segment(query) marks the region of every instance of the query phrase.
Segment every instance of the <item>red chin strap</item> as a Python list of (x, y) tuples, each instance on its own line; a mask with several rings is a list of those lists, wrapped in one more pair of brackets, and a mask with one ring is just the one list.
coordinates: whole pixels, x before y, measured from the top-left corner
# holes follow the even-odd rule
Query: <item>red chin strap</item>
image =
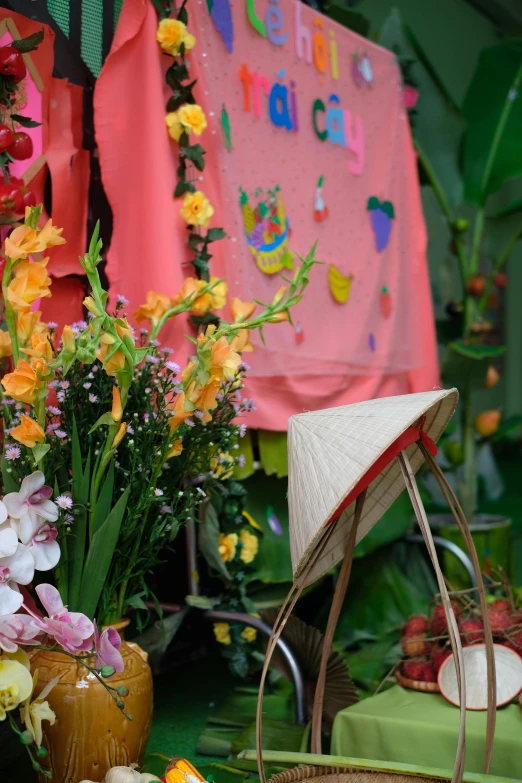
[(377, 477), (399, 454), (402, 451), (412, 444), (422, 441), (430, 453), (435, 457), (438, 451), (436, 444), (423, 430), (426, 416), (423, 416), (420, 420), (418, 428), (413, 426), (410, 427), (397, 438), (394, 442), (375, 462), (359, 481), (354, 488), (338, 507), (327, 524), (328, 525), (342, 513)]

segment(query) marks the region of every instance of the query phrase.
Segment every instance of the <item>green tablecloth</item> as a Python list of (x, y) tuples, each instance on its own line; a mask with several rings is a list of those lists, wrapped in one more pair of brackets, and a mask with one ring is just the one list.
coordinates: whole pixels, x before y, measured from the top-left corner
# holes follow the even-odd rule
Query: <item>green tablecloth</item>
[[(407, 763), (452, 769), (455, 757), (460, 710), (447, 702), (441, 695), (421, 693), (396, 686), (338, 713), (334, 722), (331, 754), (335, 755)], [(497, 711), (496, 732), (490, 774), (522, 780), (522, 708), (513, 704)], [(486, 712), (468, 711), (466, 723), (466, 772), (482, 773), (486, 726)]]

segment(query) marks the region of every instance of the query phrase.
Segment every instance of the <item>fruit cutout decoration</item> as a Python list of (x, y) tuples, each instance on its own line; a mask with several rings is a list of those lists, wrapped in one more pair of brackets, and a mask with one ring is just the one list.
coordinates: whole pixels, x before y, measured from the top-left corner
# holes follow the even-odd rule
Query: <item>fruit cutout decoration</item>
[(304, 332), (300, 322), (297, 322), (295, 328), (295, 339), (297, 344), (301, 344), (304, 340)]
[(370, 333), (368, 338), (368, 342), (369, 348), (372, 352), (375, 352), (376, 348), (376, 344), (375, 337), (373, 333)]
[(368, 199), (367, 209), (370, 214), (371, 222), (375, 237), (377, 251), (382, 252), (388, 245), (392, 227), (392, 222), (395, 217), (393, 204), (389, 201), (380, 202), (377, 197), (373, 196)]
[(360, 87), (366, 85), (372, 88), (374, 81), (373, 69), (371, 63), (371, 62), (366, 52), (362, 53), (356, 52), (352, 55), (351, 70), (352, 78), (356, 85)]
[(325, 220), (328, 215), (328, 209), (325, 204), (322, 190), (324, 182), (324, 178), (322, 175), (318, 180), (315, 192), (314, 201), (314, 220), (317, 222), (321, 222)]
[(389, 318), (391, 314), (392, 310), (392, 305), (391, 296), (388, 289), (384, 286), (381, 290), (380, 299), (380, 309), (382, 314), (385, 318)]
[(225, 144), (227, 151), (232, 151), (231, 131), (230, 122), (229, 118), (228, 113), (224, 104), (223, 103), (221, 111), (221, 124), (225, 139)]
[(352, 283), (354, 278), (351, 274), (347, 276), (343, 275), (337, 268), (335, 265), (330, 265), (328, 273), (329, 285), (332, 296), (339, 304), (345, 304), (350, 295)]
[(256, 190), (255, 199), (261, 197), (256, 206), (253, 207), (246, 192), (240, 187), (240, 203), (242, 211), (245, 233), (250, 250), (260, 271), (269, 275), (279, 273), (283, 268), (292, 269), (294, 265), (293, 259), (288, 244), (291, 231), (289, 221), (286, 215), (280, 187), (276, 185), (274, 189), (268, 190), (264, 197), (261, 189)]
[(215, 26), (222, 38), (229, 53), (233, 52), (234, 31), (230, 0), (207, 0), (207, 4), (210, 15)]

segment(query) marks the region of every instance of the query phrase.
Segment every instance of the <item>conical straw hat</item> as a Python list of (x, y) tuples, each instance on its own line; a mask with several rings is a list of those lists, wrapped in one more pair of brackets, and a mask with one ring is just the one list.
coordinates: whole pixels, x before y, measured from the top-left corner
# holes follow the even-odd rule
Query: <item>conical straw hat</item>
[(343, 511), (339, 507), (353, 495), (376, 469), (382, 468), (369, 484), (356, 540), (360, 541), (376, 523), (405, 487), (397, 457), (399, 451), (404, 447), (415, 473), (422, 465), (424, 458), (417, 444), (418, 434), (408, 428), (418, 426), (434, 443), (439, 439), (455, 409), (458, 398), (457, 389), (451, 389), (376, 399), (345, 406), (295, 415), (290, 418), (288, 431), (289, 481), (288, 494), (291, 551), (294, 577), (298, 576), (311, 555), (316, 551), (328, 524), (338, 516), (336, 527), (307, 580), (310, 584), (335, 566), (344, 556), (349, 532), (352, 526), (355, 503), (351, 502)]

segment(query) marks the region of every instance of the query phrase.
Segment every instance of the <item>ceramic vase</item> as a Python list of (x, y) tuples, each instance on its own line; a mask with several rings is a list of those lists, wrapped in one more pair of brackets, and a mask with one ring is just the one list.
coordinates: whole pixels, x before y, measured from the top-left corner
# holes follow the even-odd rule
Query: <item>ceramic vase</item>
[[(77, 661), (59, 652), (38, 651), (32, 658), (32, 672), (37, 668), (39, 672), (37, 692), (41, 691), (48, 682), (59, 675), (60, 679), (47, 698), (51, 708), (56, 713), (56, 721), (51, 727), (47, 721), (43, 723), (44, 745), (50, 754), (42, 764), (53, 771), (52, 783), (80, 783), (84, 780), (101, 781), (112, 766), (140, 764), (143, 759), (151, 725), (153, 702), (152, 676), (146, 653), (136, 644), (124, 640), (123, 631), (129, 620), (113, 624), (122, 637), (121, 652), (125, 666), (124, 672), (115, 675), (109, 682), (112, 687), (124, 686), (130, 693), (123, 699), (126, 713), (132, 716), (132, 720), (126, 718), (96, 677)], [(39, 774), (39, 783), (48, 783), (49, 779)]]

